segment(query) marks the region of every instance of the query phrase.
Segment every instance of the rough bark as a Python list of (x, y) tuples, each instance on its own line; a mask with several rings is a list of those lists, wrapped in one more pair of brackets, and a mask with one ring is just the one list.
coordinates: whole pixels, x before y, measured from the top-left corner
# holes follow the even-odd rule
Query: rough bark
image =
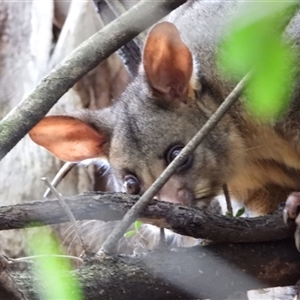
[[(272, 286), (289, 285), (294, 285), (300, 276), (300, 254), (295, 248), (293, 242), (283, 241), (282, 242), (247, 244), (215, 244), (171, 251), (163, 250), (158, 250), (139, 257), (126, 257), (122, 256), (90, 258), (73, 274), (78, 277), (84, 292), (84, 299), (112, 299), (116, 300), (149, 299), (226, 299), (229, 295), (229, 299), (234, 299), (231, 295), (238, 294), (240, 300), (242, 294), (246, 295), (246, 291), (253, 289), (259, 289)], [(39, 299), (34, 283), (40, 279), (25, 271), (11, 274), (21, 290), (30, 300)], [(292, 299), (286, 297), (282, 299)]]
[[(235, 218), (218, 215), (214, 215), (198, 209), (161, 201), (152, 200), (151, 202), (139, 215), (141, 220), (147, 223), (172, 230), (177, 233), (196, 238), (208, 239), (219, 242), (246, 242), (244, 243), (280, 240), (293, 237), (294, 229), (293, 223), (288, 228), (283, 221), (281, 209), (274, 213), (265, 216), (254, 218)], [(81, 195), (70, 197), (65, 199), (72, 212), (77, 220), (91, 220), (95, 219), (105, 221), (121, 220), (124, 215), (136, 202), (140, 198), (137, 196), (131, 196), (121, 193), (108, 193), (97, 192), (93, 193), (85, 193)], [(68, 217), (57, 200), (49, 201), (38, 201), (10, 206), (0, 207), (0, 230), (31, 227), (68, 222)]]
[[(55, 15), (52, 1), (36, 1), (18, 2), (2, 1), (0, 9), (0, 63), (1, 67), (0, 78), (0, 119), (2, 118), (33, 90), (43, 76), (82, 42), (100, 29), (102, 25), (92, 2), (73, 1), (69, 10), (70, 2), (60, 3), (55, 2)], [(0, 201), (1, 205), (15, 204), (32, 199), (41, 199), (47, 186), (39, 179), (46, 175), (50, 181), (63, 164), (45, 150), (37, 146), (26, 136), (0, 163)], [(119, 59), (114, 55), (101, 64), (95, 69), (84, 77), (60, 99), (51, 112), (63, 112), (85, 107), (98, 108), (109, 105), (112, 97), (117, 97), (124, 89), (127, 79), (126, 72)], [(88, 168), (82, 167), (75, 167), (59, 186), (59, 190), (65, 195), (73, 195), (93, 188), (95, 181), (93, 177), (94, 170), (92, 166)], [(0, 252), (13, 257), (23, 255), (25, 244), (23, 231), (0, 232)], [(52, 22), (59, 26), (60, 32), (57, 42), (52, 34)], [(71, 249), (73, 254), (78, 254), (72, 236), (65, 241), (65, 245), (72, 243)], [(89, 224), (91, 231), (100, 226), (94, 222)], [(60, 228), (61, 236), (67, 229)]]
[[(86, 299), (98, 299), (100, 294), (104, 299), (223, 299), (237, 295), (238, 299), (249, 290), (276, 286), (295, 285), (300, 275), (300, 254), (296, 249), (293, 240), (285, 240), (274, 242), (247, 243), (247, 241), (281, 239), (291, 237), (293, 233), (293, 228), (283, 225), (281, 211), (269, 216), (250, 219), (238, 218), (234, 219), (221, 216), (212, 216), (200, 210), (160, 201), (152, 201), (147, 209), (142, 212), (141, 218), (156, 225), (165, 226), (183, 234), (213, 239), (223, 243), (207, 243), (204, 247), (180, 248), (172, 251), (160, 249), (138, 256), (87, 257), (83, 265), (73, 273), (80, 281)], [(121, 218), (128, 209), (137, 201), (138, 197), (124, 194), (102, 193), (88, 193), (66, 200), (77, 219), (98, 218), (106, 221)], [(41, 226), (35, 222), (51, 223), (68, 221), (57, 200), (26, 203), (14, 206), (0, 208), (0, 229), (19, 228), (30, 226)], [(36, 284), (39, 280), (39, 276), (26, 271), (10, 272), (10, 278), (13, 282), (12, 286), (17, 286), (17, 294), (25, 295), (28, 299), (38, 299)], [(3, 285), (1, 278), (7, 278), (3, 269), (0, 279), (0, 299), (10, 292), (6, 290), (8, 285)], [(282, 299), (293, 299), (297, 290), (285, 289), (283, 293)], [(245, 242), (232, 244), (224, 243), (231, 240)]]
[[(17, 2), (7, 1), (1, 1), (0, 10), (0, 63), (1, 67), (0, 78), (0, 117), (1, 119), (27, 95), (36, 85), (39, 79), (47, 70), (47, 63), (51, 49), (53, 8), (51, 1), (45, 1), (42, 3), (38, 1)], [(52, 157), (37, 147), (31, 146), (31, 142), (25, 137), (0, 163), (0, 204), (5, 205), (19, 203), (27, 199), (41, 197), (44, 189), (43, 185), (39, 183), (38, 179), (44, 172), (48, 172), (49, 176), (53, 176), (56, 171), (59, 167), (59, 163)], [(0, 252), (12, 256), (19, 255), (24, 247), (24, 235), (22, 231), (0, 232)], [(63, 186), (68, 186), (67, 181)], [(25, 184), (29, 182), (33, 184)]]

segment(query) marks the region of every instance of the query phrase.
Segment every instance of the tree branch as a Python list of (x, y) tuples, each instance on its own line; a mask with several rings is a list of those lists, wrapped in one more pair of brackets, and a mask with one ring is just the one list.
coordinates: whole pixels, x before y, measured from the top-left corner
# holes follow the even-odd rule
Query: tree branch
[[(257, 218), (231, 218), (223, 216), (211, 215), (198, 209), (160, 201), (152, 200), (148, 206), (141, 212), (140, 217), (146, 222), (171, 229), (181, 234), (223, 242), (245, 242), (241, 244), (230, 244), (222, 243), (171, 251), (156, 250), (140, 257), (115, 256), (111, 257), (103, 256), (99, 260), (95, 258), (89, 259), (74, 273), (79, 279), (84, 292), (84, 299), (97, 299), (99, 295), (106, 299), (145, 299), (223, 299), (237, 292), (245, 292), (252, 289), (295, 284), (300, 276), (300, 255), (295, 246), (293, 240), (289, 240), (265, 243), (248, 243), (255, 241), (267, 241), (284, 239), (293, 236), (294, 228), (285, 226), (282, 217), (282, 209), (271, 215)], [(107, 221), (121, 219), (125, 213), (132, 207), (139, 197), (120, 193), (89, 192), (81, 195), (64, 198), (77, 220), (96, 219)], [(0, 207), (0, 230), (30, 227), (64, 222), (68, 222), (68, 218), (57, 199), (47, 201), (38, 201), (10, 206)], [(28, 299), (38, 299), (36, 284), (39, 280), (38, 274), (33, 278), (32, 271), (14, 273), (10, 272), (13, 280)], [(0, 297), (6, 294), (0, 283)]]
[(0, 160), (25, 136), (32, 127), (40, 121), (43, 117), (66, 91), (70, 88), (84, 75), (95, 67), (102, 61), (142, 31), (166, 15), (172, 10), (186, 2), (186, 0), (171, 0), (151, 1), (143, 0), (121, 16), (101, 30), (95, 34), (76, 49), (56, 68), (45, 77), (32, 93), (10, 112), (0, 123)]
[[(158, 299), (172, 300), (181, 299), (224, 299), (237, 292), (246, 292), (247, 290), (286, 285), (294, 285), (300, 276), (300, 254), (296, 249), (292, 241), (250, 244), (215, 244), (190, 248), (182, 248), (175, 251), (164, 251), (158, 250), (139, 257), (133, 256), (128, 257), (122, 256), (106, 257), (100, 260), (93, 258), (86, 261), (74, 274), (78, 277), (84, 292), (84, 299), (99, 299), (99, 295), (104, 299), (124, 300), (139, 299), (147, 300)], [(15, 280), (28, 299), (39, 299), (35, 283), (39, 281), (39, 276), (33, 277), (32, 273), (21, 272), (13, 274)]]
[[(283, 223), (282, 208), (272, 214), (255, 218), (232, 218), (224, 216), (210, 214), (197, 208), (187, 207), (172, 203), (160, 201), (152, 200), (148, 206), (139, 214), (139, 218), (144, 222), (172, 230), (177, 233), (197, 238), (207, 239), (219, 242), (255, 242), (280, 240), (293, 237), (294, 231), (294, 223), (288, 227)], [(119, 193), (88, 192), (77, 196), (64, 198), (69, 207), (77, 220), (98, 220), (109, 221), (122, 219), (124, 215), (137, 201), (140, 197)], [(14, 229), (61, 223), (70, 221), (57, 200), (50, 200), (48, 201), (36, 201), (9, 206), (4, 206), (0, 207), (0, 230)]]
[[(140, 36), (142, 33), (124, 45), (117, 50), (117, 53), (124, 65), (127, 70), (129, 75), (133, 78), (136, 76), (141, 59), (141, 52), (140, 48), (143, 46), (142, 39)], [(93, 0), (96, 7), (97, 7), (97, 11), (100, 16), (101, 20), (103, 20), (105, 24), (108, 24), (116, 18), (126, 12), (126, 9), (121, 2), (115, 0), (111, 1), (103, 0)]]

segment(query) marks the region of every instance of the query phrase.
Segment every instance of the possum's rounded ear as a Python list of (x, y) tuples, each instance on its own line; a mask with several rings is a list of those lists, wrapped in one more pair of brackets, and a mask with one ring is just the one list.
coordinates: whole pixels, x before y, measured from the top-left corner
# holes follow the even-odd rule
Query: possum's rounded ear
[(67, 116), (48, 116), (41, 120), (29, 133), (32, 140), (39, 145), (41, 145), (61, 160), (72, 162), (76, 162), (92, 158), (101, 157), (105, 157), (105, 148), (107, 145), (109, 138), (107, 133), (100, 132), (88, 124), (78, 118)]
[(161, 94), (164, 99), (169, 100), (175, 98), (179, 98), (185, 101), (185, 99), (189, 93), (190, 83), (193, 71), (193, 62), (192, 55), (189, 49), (181, 39), (178, 29), (171, 23), (165, 21), (154, 26), (149, 33), (145, 44), (143, 56), (143, 63), (146, 75), (150, 85), (154, 90)]

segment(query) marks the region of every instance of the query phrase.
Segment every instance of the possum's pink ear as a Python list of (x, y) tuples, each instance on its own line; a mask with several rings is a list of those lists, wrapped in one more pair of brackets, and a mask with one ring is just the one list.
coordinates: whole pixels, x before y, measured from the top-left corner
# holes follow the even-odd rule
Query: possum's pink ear
[(189, 84), (192, 76), (193, 68), (193, 64), (192, 55), (188, 47), (184, 44), (176, 27), (171, 23), (165, 21), (154, 26), (149, 33), (146, 42), (143, 55), (143, 63), (147, 78), (152, 88), (156, 91), (161, 94), (164, 99), (169, 100), (176, 98), (184, 99), (188, 95), (189, 89)]
[(105, 156), (104, 152), (104, 148), (108, 138), (106, 134), (98, 131), (83, 121), (74, 117), (66, 116), (48, 116), (41, 120), (29, 133), (32, 140), (37, 144), (42, 146), (48, 150), (54, 155), (60, 159), (65, 161), (76, 162), (91, 158), (101, 157)]

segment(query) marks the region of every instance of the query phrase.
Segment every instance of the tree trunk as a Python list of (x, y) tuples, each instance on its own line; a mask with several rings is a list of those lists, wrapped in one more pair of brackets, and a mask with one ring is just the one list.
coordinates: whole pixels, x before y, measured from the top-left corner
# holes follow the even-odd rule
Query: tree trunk
[[(0, 80), (0, 118), (2, 118), (27, 95), (48, 72), (78, 45), (103, 26), (94, 8), (92, 1), (74, 1), (69, 4), (58, 1), (54, 3), (50, 0), (42, 1), (17, 2), (1, 1), (0, 16), (0, 63), (1, 67)], [(20, 203), (26, 200), (35, 199), (41, 199), (46, 189), (45, 185), (39, 178), (46, 176), (50, 181), (62, 166), (62, 162), (55, 158), (44, 149), (36, 145), (26, 136), (0, 163), (0, 189), (1, 193), (0, 200), (1, 205)], [(52, 110), (51, 113), (63, 112), (86, 107), (97, 108), (109, 105), (112, 97), (118, 96), (123, 89), (127, 80), (127, 74), (119, 59), (113, 55), (77, 83), (59, 102)], [(58, 187), (59, 191), (65, 195), (71, 195), (94, 189), (94, 167), (75, 167), (66, 177)], [(0, 232), (0, 252), (12, 257), (19, 256), (24, 252), (24, 233), (20, 231)], [(78, 250), (73, 243), (72, 254), (78, 254)], [(90, 223), (90, 229), (94, 230), (95, 223)], [(55, 23), (56, 37), (53, 33), (53, 23)], [(59, 232), (63, 233), (66, 229), (60, 228)], [(72, 235), (67, 244), (73, 241)]]

